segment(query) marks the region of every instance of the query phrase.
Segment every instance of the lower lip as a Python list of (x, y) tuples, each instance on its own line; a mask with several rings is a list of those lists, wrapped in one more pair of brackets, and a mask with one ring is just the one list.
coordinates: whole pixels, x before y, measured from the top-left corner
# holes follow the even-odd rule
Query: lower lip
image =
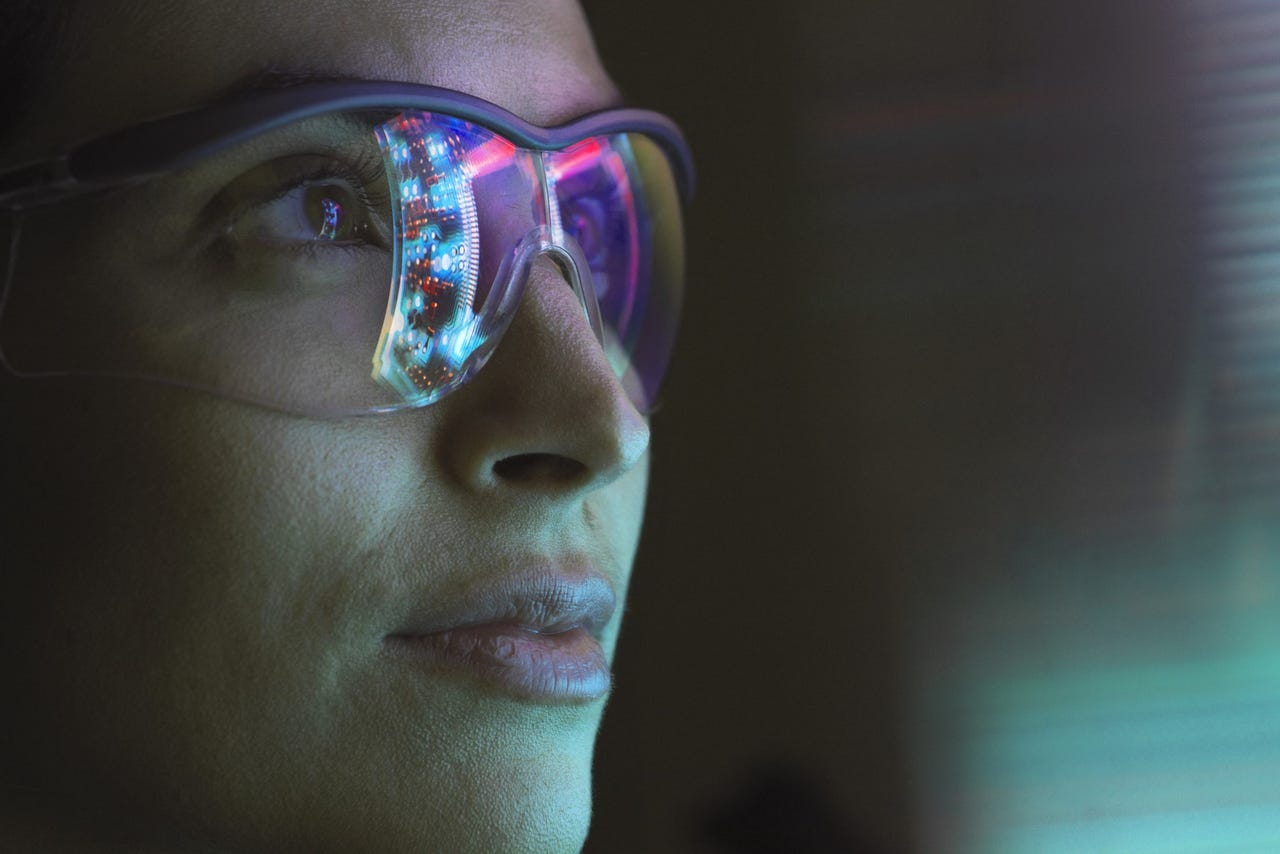
[(399, 653), (434, 667), (466, 673), (516, 698), (541, 702), (585, 702), (605, 697), (611, 686), (610, 670), (599, 642), (583, 628), (577, 628), (553, 634), (541, 634), (510, 625), (498, 624), (453, 629), (425, 636), (390, 636), (388, 646)]

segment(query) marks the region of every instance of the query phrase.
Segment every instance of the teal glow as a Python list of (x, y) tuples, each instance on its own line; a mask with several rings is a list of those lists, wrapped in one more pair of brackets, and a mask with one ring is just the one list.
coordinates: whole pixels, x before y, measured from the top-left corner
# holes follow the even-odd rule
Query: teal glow
[(1000, 838), (990, 840), (990, 847), (982, 849), (995, 854), (1020, 854), (1025, 851), (1040, 854), (1080, 854), (1084, 852), (1114, 852), (1128, 854), (1172, 854), (1189, 851), (1257, 853), (1280, 850), (1280, 805), (1226, 807), (1209, 810), (1155, 813), (1098, 820), (1088, 823), (1075, 822), (1056, 826), (1050, 825), (1012, 831)]
[(972, 587), (921, 632), (916, 763), (925, 852), (977, 854), (1280, 852), (1280, 118), (1280, 7), (1255, 0), (1187, 0), (1168, 9), (1185, 14), (1190, 100), (1196, 167), (1189, 176), (1198, 202), (1197, 328), (1185, 369), (1185, 393), (1177, 424), (1144, 425), (1154, 453), (1171, 460), (1132, 535), (1123, 544), (1050, 532), (1038, 547), (1025, 547), (988, 575), (1001, 581)]
[(973, 854), (1041, 854), (1045, 852), (1280, 852), (1280, 532), (1269, 514), (1220, 517), (1195, 543), (1188, 537), (1163, 557), (1068, 561), (1028, 555), (1022, 561), (1044, 573), (1034, 590), (983, 592), (964, 616), (966, 642), (949, 651), (917, 688), (927, 737), (918, 745), (917, 759), (926, 819), (924, 851)]

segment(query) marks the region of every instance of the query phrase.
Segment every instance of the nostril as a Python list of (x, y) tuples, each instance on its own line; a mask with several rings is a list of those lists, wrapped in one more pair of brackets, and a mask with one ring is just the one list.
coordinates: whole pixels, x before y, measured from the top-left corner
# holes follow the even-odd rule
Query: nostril
[(536, 481), (569, 483), (579, 481), (587, 476), (587, 466), (581, 462), (566, 456), (549, 453), (525, 453), (504, 457), (493, 464), (493, 472), (500, 479), (513, 482), (525, 482)]

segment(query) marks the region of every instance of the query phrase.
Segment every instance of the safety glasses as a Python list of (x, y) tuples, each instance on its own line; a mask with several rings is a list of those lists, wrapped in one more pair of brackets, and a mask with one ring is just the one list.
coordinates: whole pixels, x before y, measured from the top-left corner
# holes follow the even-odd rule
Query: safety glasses
[(0, 357), (19, 376), (99, 375), (147, 379), (195, 388), (293, 413), (330, 418), (426, 406), (468, 381), (492, 355), (520, 304), (535, 265), (544, 255), (557, 266), (628, 395), (641, 411), (651, 409), (671, 355), (683, 289), (684, 259), (682, 208), (693, 192), (693, 168), (687, 145), (671, 120), (649, 111), (616, 108), (552, 128), (537, 127), (488, 102), (449, 90), (399, 83), (341, 82), (263, 92), (163, 118), (94, 139), (61, 156), (0, 173), (0, 206), (16, 220), (0, 313)]

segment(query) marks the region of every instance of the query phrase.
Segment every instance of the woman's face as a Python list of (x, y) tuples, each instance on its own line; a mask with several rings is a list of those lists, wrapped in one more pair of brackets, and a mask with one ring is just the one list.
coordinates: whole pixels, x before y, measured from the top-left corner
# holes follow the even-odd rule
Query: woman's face
[[(610, 660), (639, 532), (647, 477), (648, 424), (629, 402), (554, 264), (537, 265), (516, 318), (488, 365), (469, 384), (428, 408), (385, 416), (329, 421), (301, 418), (161, 385), (90, 379), (7, 381), (0, 388), (5, 435), (3, 649), (10, 688), (0, 716), (6, 795), (0, 831), (25, 825), (34, 840), (43, 821), (90, 836), (119, 836), (130, 850), (220, 850), (266, 852), (578, 851), (589, 820), (591, 752), (607, 689), (598, 678), (505, 672), (494, 660), (415, 655), (403, 636), (466, 623), (508, 600), (605, 619), (599, 642)], [(84, 4), (69, 33), (72, 57), (16, 149), (33, 152), (202, 102), (263, 69), (430, 84), (477, 94), (537, 124), (550, 125), (613, 103), (618, 95), (598, 62), (583, 17), (573, 0), (447, 0), (158, 2)], [(138, 204), (96, 220), (98, 232), (24, 235), (23, 275), (85, 275), (153, 288), (193, 265), (173, 228), (121, 235), (114, 253), (100, 229), (134, 227)], [(478, 641), (511, 651), (505, 628)]]

